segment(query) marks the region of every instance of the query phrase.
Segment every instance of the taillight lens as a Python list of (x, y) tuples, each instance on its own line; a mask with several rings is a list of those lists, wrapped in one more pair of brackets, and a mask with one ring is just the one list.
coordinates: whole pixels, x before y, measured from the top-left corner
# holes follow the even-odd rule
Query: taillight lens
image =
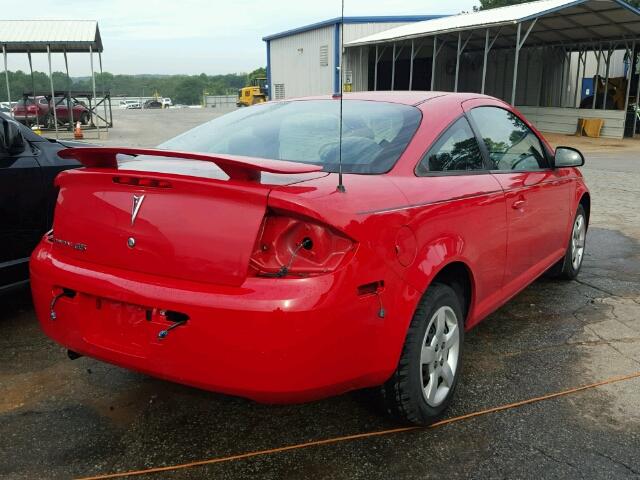
[(35, 105), (31, 105), (27, 107), (27, 111), (30, 113), (35, 113), (37, 111), (37, 107)]
[[(250, 262), (251, 267), (257, 276), (283, 277), (288, 276), (314, 276), (334, 271), (348, 260), (354, 250), (355, 243), (349, 238), (332, 228), (309, 219), (290, 215), (275, 213), (268, 213), (264, 218)], [(287, 268), (283, 275), (283, 267)]]

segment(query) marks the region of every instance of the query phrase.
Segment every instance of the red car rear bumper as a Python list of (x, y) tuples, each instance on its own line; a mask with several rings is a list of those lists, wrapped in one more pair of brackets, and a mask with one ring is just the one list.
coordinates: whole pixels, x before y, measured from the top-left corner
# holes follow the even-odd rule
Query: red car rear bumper
[[(54, 254), (51, 243), (43, 240), (31, 257), (31, 280), (36, 312), (46, 334), (69, 349), (88, 356), (165, 379), (206, 389), (241, 396), (268, 403), (284, 403), (308, 401), (384, 382), (395, 368), (401, 345), (403, 322), (394, 321), (394, 335), (389, 334), (389, 320), (378, 317), (379, 299), (375, 294), (358, 296), (349, 267), (327, 275), (308, 278), (248, 278), (241, 287), (228, 287), (189, 282), (106, 268), (87, 267)], [(180, 312), (190, 317), (186, 323), (170, 331), (163, 340), (157, 334), (171, 324), (159, 310)], [(76, 293), (73, 298), (61, 297), (54, 307), (56, 320), (50, 318), (51, 300), (63, 287)], [(392, 297), (387, 287), (383, 297)]]

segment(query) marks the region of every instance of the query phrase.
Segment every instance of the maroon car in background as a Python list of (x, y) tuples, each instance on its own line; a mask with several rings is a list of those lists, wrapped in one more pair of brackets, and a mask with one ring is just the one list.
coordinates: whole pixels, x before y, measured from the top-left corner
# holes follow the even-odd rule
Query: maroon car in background
[[(91, 118), (89, 109), (85, 105), (78, 101), (72, 100), (72, 109), (69, 109), (66, 99), (56, 98), (51, 102), (46, 96), (35, 96), (35, 102), (33, 97), (22, 98), (12, 109), (12, 113), (15, 120), (27, 125), (39, 124), (53, 127), (54, 123), (54, 118), (52, 106), (55, 102), (55, 108), (57, 119), (59, 123), (66, 123), (79, 121), (84, 125), (88, 124)], [(70, 110), (73, 110), (72, 118)]]

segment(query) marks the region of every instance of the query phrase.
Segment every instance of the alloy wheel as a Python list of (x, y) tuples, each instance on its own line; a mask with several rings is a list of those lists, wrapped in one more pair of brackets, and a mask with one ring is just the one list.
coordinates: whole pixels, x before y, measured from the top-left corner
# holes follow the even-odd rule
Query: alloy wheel
[(584, 254), (586, 235), (586, 223), (583, 215), (578, 215), (574, 223), (571, 242), (571, 258), (573, 269), (578, 270), (582, 262)]
[(420, 364), (422, 387), (425, 400), (430, 407), (438, 407), (447, 397), (454, 384), (455, 375), (457, 370), (460, 351), (460, 335), (457, 318), (453, 309), (447, 306), (442, 306), (434, 313), (429, 322), (422, 344)]

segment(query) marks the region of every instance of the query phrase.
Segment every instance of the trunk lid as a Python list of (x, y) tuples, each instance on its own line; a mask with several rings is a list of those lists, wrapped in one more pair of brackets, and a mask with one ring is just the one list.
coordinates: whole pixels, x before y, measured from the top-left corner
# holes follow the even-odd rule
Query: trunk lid
[[(218, 180), (182, 175), (142, 171), (91, 168), (64, 172), (58, 176), (57, 183), (60, 189), (54, 218), (53, 233), (54, 248), (57, 253), (83, 262), (147, 274), (221, 285), (240, 286), (248, 274), (250, 256), (265, 214), (268, 194), (274, 186), (247, 180)], [(287, 172), (288, 183), (301, 181), (293, 172)], [(302, 178), (323, 176), (325, 172), (307, 172)], [(70, 152), (88, 149), (70, 149), (61, 151), (61, 156), (70, 157)]]

